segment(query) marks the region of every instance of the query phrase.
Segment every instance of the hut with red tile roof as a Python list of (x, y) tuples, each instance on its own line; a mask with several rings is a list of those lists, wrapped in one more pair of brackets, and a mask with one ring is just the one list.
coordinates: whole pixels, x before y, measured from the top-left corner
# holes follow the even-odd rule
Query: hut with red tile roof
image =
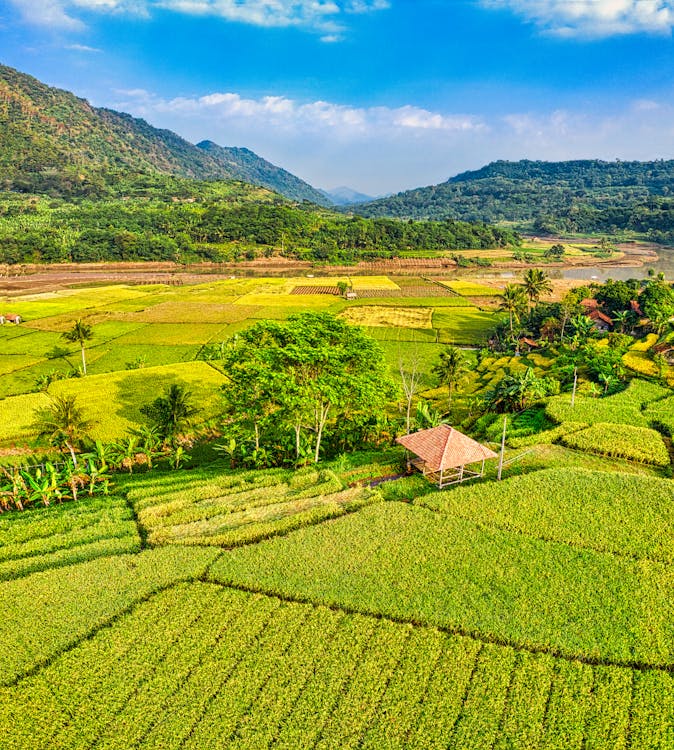
[[(484, 476), (485, 461), (497, 457), (496, 453), (450, 426), (443, 424), (436, 427), (420, 431), (398, 438), (397, 441), (417, 457), (410, 463), (441, 488)], [(480, 463), (480, 471), (466, 468)]]

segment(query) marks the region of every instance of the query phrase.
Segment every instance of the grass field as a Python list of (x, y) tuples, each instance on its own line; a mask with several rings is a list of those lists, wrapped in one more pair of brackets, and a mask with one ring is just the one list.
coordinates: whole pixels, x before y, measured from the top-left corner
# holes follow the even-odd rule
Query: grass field
[(414, 307), (391, 307), (362, 306), (349, 308), (340, 315), (349, 323), (353, 325), (360, 325), (368, 327), (379, 327), (431, 329), (433, 312), (432, 308)]

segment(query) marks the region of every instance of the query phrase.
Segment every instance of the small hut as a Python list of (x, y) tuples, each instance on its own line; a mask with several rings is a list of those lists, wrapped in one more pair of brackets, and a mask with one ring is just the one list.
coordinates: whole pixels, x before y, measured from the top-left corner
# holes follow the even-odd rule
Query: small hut
[[(496, 453), (450, 426), (444, 424), (437, 427), (423, 430), (398, 438), (397, 441), (417, 457), (410, 463), (420, 471), (441, 489), (447, 486), (482, 477), (484, 473), (485, 461), (497, 457)], [(466, 468), (480, 464), (479, 470)]]

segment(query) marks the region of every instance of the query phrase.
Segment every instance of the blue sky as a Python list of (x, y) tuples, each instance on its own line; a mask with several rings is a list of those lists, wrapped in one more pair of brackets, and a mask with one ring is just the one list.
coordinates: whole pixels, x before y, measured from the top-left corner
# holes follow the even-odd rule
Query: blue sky
[(476, 168), (494, 159), (674, 158), (674, 0), (0, 0), (0, 61), (72, 91), (96, 104), (131, 112), (157, 126), (170, 128), (193, 142), (207, 138), (224, 145), (246, 146), (321, 188), (347, 185), (374, 195), (439, 182), (462, 170)]

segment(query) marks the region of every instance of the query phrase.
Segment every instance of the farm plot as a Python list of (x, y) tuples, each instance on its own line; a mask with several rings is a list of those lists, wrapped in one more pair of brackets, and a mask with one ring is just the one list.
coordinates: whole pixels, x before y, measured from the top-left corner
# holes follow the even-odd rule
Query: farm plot
[(140, 551), (140, 540), (130, 508), (123, 499), (106, 497), (24, 511), (21, 515), (15, 513), (0, 516), (0, 580), (105, 556)]
[(432, 308), (416, 307), (393, 307), (360, 306), (348, 308), (340, 314), (349, 324), (371, 327), (405, 328), (420, 329), (433, 329), (432, 320), (433, 312)]
[(417, 499), (414, 503), (443, 514), (474, 521), (479, 524), (585, 548), (641, 559), (657, 560), (670, 564), (674, 563), (674, 507), (672, 503), (673, 483), (669, 480), (609, 472), (593, 472), (578, 468), (555, 468), (509, 479), (503, 482), (457, 487), (449, 491), (431, 493)]
[(472, 521), (440, 515), (401, 503), (390, 502), (369, 507), (357, 513), (246, 548), (230, 551), (216, 562), (210, 573), (212, 580), (277, 595), (454, 630), (516, 647), (543, 650), (573, 658), (589, 658), (623, 665), (674, 666), (674, 628), (672, 621), (674, 572), (669, 566), (653, 561), (643, 562), (496, 529), (484, 529)]
[(549, 399), (546, 409), (547, 416), (556, 423), (573, 422), (591, 425), (599, 422), (622, 424), (645, 427), (649, 427), (649, 421), (643, 412), (648, 406), (671, 395), (670, 390), (644, 380), (634, 379), (624, 391), (604, 398), (595, 398), (583, 396), (577, 396), (574, 407), (571, 407), (571, 395), (565, 394)]
[(198, 471), (183, 473), (180, 484), (175, 485), (171, 474), (166, 479), (168, 485), (161, 479), (134, 487), (127, 493), (151, 544), (218, 545), (228, 547), (245, 544), (339, 516), (381, 500), (380, 494), (369, 490), (346, 489), (332, 471), (303, 470), (299, 472), (277, 471), (245, 472), (232, 475)]
[[(49, 389), (49, 393), (55, 395), (75, 395), (83, 406), (86, 414), (89, 418), (96, 420), (91, 432), (92, 438), (108, 441), (120, 438), (128, 430), (146, 422), (139, 407), (151, 402), (167, 387), (175, 383), (185, 386), (193, 395), (194, 400), (201, 410), (197, 419), (206, 420), (218, 414), (221, 409), (219, 387), (224, 381), (224, 376), (204, 362), (191, 362), (182, 364), (146, 368), (54, 382)], [(0, 402), (0, 409), (6, 403), (10, 403), (15, 399), (11, 398)]]
[(483, 297), (498, 296), (503, 291), (495, 286), (490, 286), (465, 280), (457, 280), (447, 281), (443, 280), (439, 282), (457, 294), (466, 297)]
[(21, 578), (0, 582), (0, 616), (6, 629), (0, 642), (0, 685), (7, 685), (36, 668), (113, 618), (147, 598), (150, 594), (180, 581), (197, 580), (221, 551), (204, 548), (190, 550), (179, 547), (168, 547), (139, 553), (104, 557), (58, 569), (41, 571)]
[(655, 670), (635, 673), (627, 669), (582, 664), (480, 642), (467, 637), (230, 590), (203, 583), (182, 584), (159, 593), (32, 675), (0, 690), (0, 727), (7, 750), (87, 747), (206, 750), (219, 747), (311, 749), (356, 748), (510, 748), (655, 747), (674, 717), (671, 675)]
[(569, 447), (611, 457), (623, 458), (634, 461), (663, 467), (670, 466), (670, 456), (661, 436), (657, 431), (643, 427), (638, 427), (627, 424), (615, 424), (599, 422), (585, 429), (568, 433), (561, 438), (561, 442)]
[(116, 339), (116, 343), (120, 345), (134, 345), (143, 344), (149, 347), (167, 345), (195, 345), (204, 344), (217, 339), (224, 328), (226, 324), (212, 323), (177, 323), (154, 323), (146, 325)]
[(432, 320), (433, 327), (437, 329), (440, 343), (475, 345), (485, 344), (489, 335), (493, 331), (498, 319), (494, 314), (473, 308), (454, 308), (450, 310), (434, 310)]

